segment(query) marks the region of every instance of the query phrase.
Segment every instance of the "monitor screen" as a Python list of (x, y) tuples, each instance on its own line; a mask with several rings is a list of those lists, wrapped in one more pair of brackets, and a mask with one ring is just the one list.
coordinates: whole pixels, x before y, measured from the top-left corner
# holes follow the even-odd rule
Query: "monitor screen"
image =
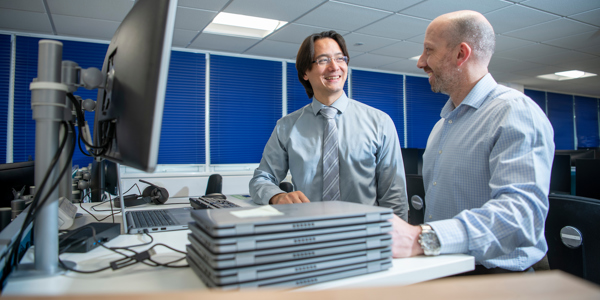
[(0, 164), (0, 207), (11, 207), (11, 202), (14, 198), (13, 193), (13, 189), (18, 192), (25, 188), (23, 194), (24, 195), (30, 195), (30, 186), (34, 186), (34, 161), (27, 161), (29, 162), (24, 162), (4, 164)]
[(555, 154), (555, 155), (551, 171), (550, 192), (569, 194), (571, 193), (571, 159), (570, 155)]
[(401, 148), (403, 161), (406, 174), (421, 174), (420, 169), (422, 166), (422, 154), (421, 149), (415, 148)]
[(108, 48), (102, 70), (106, 77), (105, 88), (98, 91), (94, 128), (94, 142), (96, 146), (107, 145), (106, 151), (100, 156), (121, 164), (148, 172), (154, 171), (157, 163), (162, 118), (171, 50), (177, 0), (165, 1), (140, 0), (136, 2), (115, 33)]

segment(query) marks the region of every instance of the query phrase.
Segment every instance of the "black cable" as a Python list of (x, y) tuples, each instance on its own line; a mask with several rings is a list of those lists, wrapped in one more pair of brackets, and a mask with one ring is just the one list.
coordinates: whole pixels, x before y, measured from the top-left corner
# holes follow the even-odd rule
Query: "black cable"
[[(8, 257), (2, 273), (2, 283), (8, 277), (13, 267), (18, 264), (19, 257), (19, 250), (22, 240), (24, 232), (31, 222), (37, 215), (38, 211), (37, 208), (43, 205), (53, 189), (49, 190), (44, 199), (40, 201), (41, 194), (51, 174), (59, 160), (68, 139), (69, 134), (69, 123), (65, 121), (61, 121), (62, 125), (64, 126), (65, 134), (54, 157), (53, 157), (38, 189), (34, 196), (34, 198), (29, 207), (29, 211), (28, 211), (22, 226), (16, 238), (10, 248), (6, 253)], [(74, 142), (71, 148), (70, 156), (71, 158), (74, 151), (75, 136), (74, 127), (71, 123), (72, 134), (73, 133)], [(56, 182), (58, 183), (66, 171), (67, 167), (65, 164)]]

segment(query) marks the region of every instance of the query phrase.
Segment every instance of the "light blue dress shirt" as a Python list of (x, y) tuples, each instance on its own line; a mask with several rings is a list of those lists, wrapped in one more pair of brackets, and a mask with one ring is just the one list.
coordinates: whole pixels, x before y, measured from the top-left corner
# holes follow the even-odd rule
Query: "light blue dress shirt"
[(524, 270), (543, 258), (548, 248), (544, 235), (544, 225), (548, 210), (548, 198), (551, 168), (554, 155), (553, 129), (545, 114), (536, 103), (520, 92), (497, 84), (491, 75), (482, 78), (457, 108), (449, 99), (441, 112), (441, 118), (431, 132), (423, 158), (423, 171), (426, 194), (425, 222), (432, 226), (440, 239), (442, 253), (466, 253), (474, 256), (477, 264), (481, 264), (488, 268), (498, 267), (509, 270)]
[[(393, 121), (386, 113), (351, 99), (344, 94), (330, 106), (338, 110), (335, 120), (338, 128), (340, 186), (341, 200), (391, 208), (397, 215), (406, 221), (408, 208), (403, 161), (398, 136)], [(312, 103), (280, 119), (265, 147), (262, 159), (249, 185), (251, 196), (257, 204), (267, 204), (273, 196), (282, 192), (278, 185), (286, 176), (289, 168), (295, 189), (303, 192), (311, 202), (322, 201), (323, 184), (322, 155), (324, 126), (326, 121), (319, 111), (324, 105), (313, 98)]]

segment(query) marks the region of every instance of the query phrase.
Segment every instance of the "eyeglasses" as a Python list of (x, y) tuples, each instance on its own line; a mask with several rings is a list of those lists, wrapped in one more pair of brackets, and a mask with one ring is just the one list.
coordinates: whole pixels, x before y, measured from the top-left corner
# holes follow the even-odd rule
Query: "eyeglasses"
[(348, 57), (346, 56), (340, 56), (332, 58), (328, 57), (323, 57), (318, 59), (314, 61), (312, 61), (312, 63), (316, 63), (320, 66), (328, 65), (331, 61), (333, 61), (337, 64), (346, 64), (348, 61)]

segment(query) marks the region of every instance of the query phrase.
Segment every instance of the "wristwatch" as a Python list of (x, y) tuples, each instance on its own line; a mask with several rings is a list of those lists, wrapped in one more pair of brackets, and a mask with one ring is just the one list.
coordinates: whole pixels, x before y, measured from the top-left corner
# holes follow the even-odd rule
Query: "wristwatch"
[(439, 255), (441, 251), (441, 246), (438, 238), (435, 232), (431, 226), (426, 224), (419, 224), (422, 230), (419, 236), (419, 240), (418, 241), (421, 246), (423, 250), (425, 255), (432, 256)]

